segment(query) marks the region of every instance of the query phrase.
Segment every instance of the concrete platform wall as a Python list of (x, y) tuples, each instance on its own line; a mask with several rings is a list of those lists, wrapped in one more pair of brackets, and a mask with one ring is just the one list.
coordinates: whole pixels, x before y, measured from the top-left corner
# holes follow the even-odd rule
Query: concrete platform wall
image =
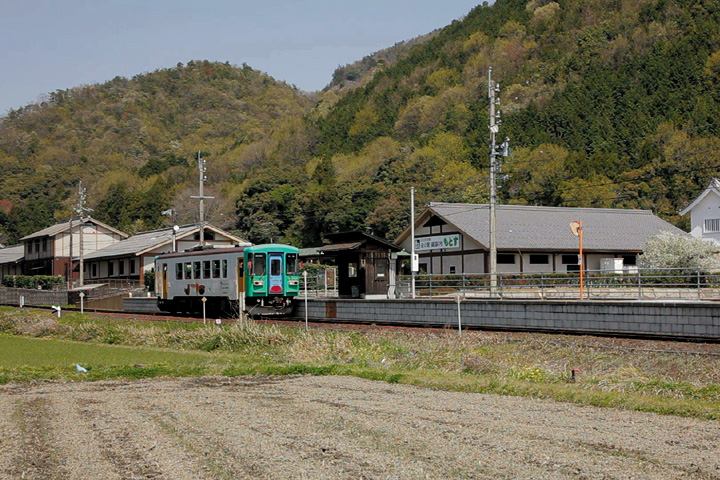
[[(553, 331), (568, 331), (592, 333), (672, 336), (720, 340), (720, 303), (702, 302), (618, 302), (568, 301), (520, 301), (466, 300), (461, 303), (461, 321), (464, 326), (480, 328), (520, 329), (529, 328)], [(457, 327), (458, 317), (456, 301), (447, 299), (389, 300), (370, 301), (343, 299), (308, 299), (308, 315), (309, 319), (346, 320), (401, 324), (411, 322), (428, 325)], [(304, 299), (299, 299), (295, 316), (300, 319), (304, 318)]]

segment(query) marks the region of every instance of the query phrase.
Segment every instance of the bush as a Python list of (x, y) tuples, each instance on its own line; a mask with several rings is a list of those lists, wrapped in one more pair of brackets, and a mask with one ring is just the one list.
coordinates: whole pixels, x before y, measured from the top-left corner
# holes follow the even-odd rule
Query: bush
[(144, 273), (144, 285), (148, 290), (149, 291), (154, 291), (155, 289), (155, 272), (153, 271), (147, 271), (145, 272)]
[(16, 276), (7, 276), (2, 279), (2, 285), (6, 287), (14, 288), (35, 289), (39, 288), (44, 289), (52, 289), (53, 286), (65, 283), (65, 279), (60, 276), (41, 276), (43, 275), (29, 276), (18, 275)]

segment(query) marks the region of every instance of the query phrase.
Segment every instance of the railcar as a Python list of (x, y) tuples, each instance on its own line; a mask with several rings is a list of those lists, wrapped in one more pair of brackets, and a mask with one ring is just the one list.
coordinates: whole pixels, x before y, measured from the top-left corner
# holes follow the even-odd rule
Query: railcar
[(267, 244), (247, 247), (211, 249), (159, 255), (155, 260), (158, 307), (161, 311), (176, 313), (201, 313), (204, 306), (206, 314), (219, 314), (234, 315), (241, 311), (254, 315), (286, 315), (292, 313), (293, 298), (299, 295), (298, 248), (280, 244)]

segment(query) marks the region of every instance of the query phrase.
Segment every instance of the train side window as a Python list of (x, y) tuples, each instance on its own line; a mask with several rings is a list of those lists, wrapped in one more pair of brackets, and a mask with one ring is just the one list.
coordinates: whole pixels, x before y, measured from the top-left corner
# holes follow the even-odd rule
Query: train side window
[(207, 279), (211, 278), (211, 271), (210, 262), (211, 261), (207, 260), (203, 262), (203, 278)]
[(254, 276), (264, 276), (266, 273), (266, 255), (263, 253), (255, 253), (253, 256), (253, 260), (252, 267)]
[(222, 278), (227, 278), (227, 261), (228, 260), (224, 259), (222, 261)]
[(177, 263), (175, 266), (176, 273), (175, 278), (176, 276), (176, 280), (182, 280), (183, 276), (183, 267), (182, 263)]
[(196, 280), (201, 278), (201, 264), (199, 261), (195, 261), (194, 263), (193, 261), (193, 276)]
[(212, 260), (212, 278), (220, 278), (220, 260)]
[(288, 253), (286, 256), (286, 271), (287, 275), (298, 275), (298, 259), (297, 254), (293, 253)]
[(185, 279), (192, 279), (192, 266), (191, 262), (186, 262), (185, 265)]

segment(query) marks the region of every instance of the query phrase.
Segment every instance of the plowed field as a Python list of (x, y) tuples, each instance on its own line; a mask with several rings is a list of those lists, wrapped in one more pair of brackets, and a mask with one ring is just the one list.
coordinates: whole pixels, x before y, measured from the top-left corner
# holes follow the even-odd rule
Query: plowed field
[(581, 406), (521, 398), (436, 391), (346, 377), (206, 377), (122, 382), (11, 384), (0, 387), (0, 479), (284, 479), (288, 478), (333, 479), (506, 478), (511, 479), (618, 478), (635, 479), (720, 478), (720, 423), (716, 422)]

